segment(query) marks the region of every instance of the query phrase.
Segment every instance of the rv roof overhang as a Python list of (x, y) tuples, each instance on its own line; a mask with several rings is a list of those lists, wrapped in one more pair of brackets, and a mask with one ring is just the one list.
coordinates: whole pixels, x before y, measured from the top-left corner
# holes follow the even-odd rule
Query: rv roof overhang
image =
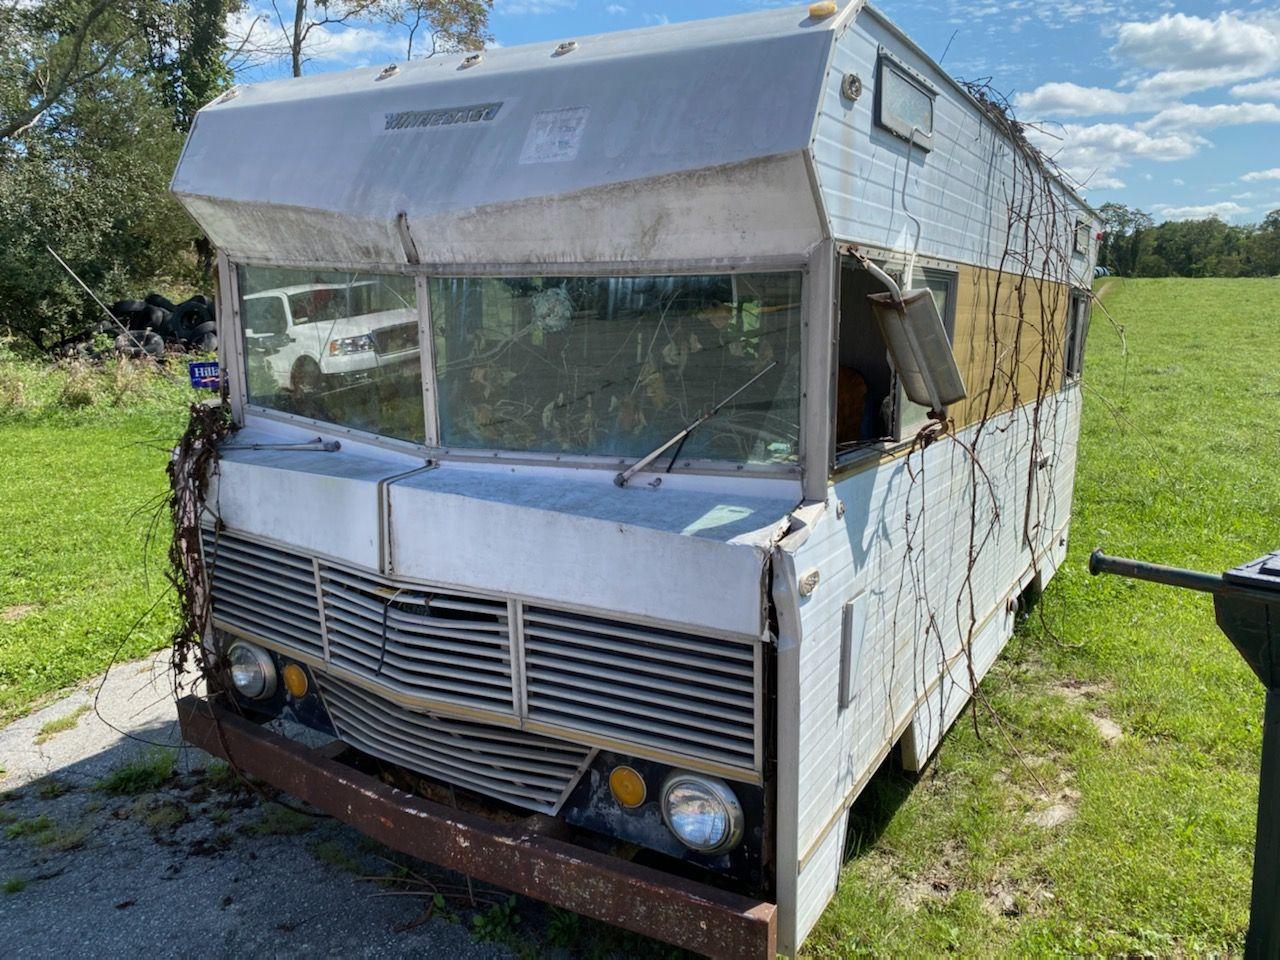
[(814, 22), (798, 7), (763, 14), (587, 38), (571, 53), (555, 56), (556, 43), (487, 51), (478, 65), (462, 69), (462, 54), (408, 63), (381, 81), (376, 67), (246, 87), (200, 111), (172, 183), (175, 193), (216, 245), (236, 260), (386, 268), (417, 262), (442, 266), (485, 263), (576, 264), (700, 262), (707, 264), (802, 258), (827, 232), (810, 174), (808, 152), (836, 23), (847, 16)]

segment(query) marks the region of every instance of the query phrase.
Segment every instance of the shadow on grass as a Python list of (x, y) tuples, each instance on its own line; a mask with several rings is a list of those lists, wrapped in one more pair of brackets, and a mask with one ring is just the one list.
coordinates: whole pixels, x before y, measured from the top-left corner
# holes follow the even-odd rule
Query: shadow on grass
[(859, 858), (876, 843), (918, 783), (921, 776), (903, 770), (899, 747), (895, 745), (850, 809), (843, 858), (845, 862)]

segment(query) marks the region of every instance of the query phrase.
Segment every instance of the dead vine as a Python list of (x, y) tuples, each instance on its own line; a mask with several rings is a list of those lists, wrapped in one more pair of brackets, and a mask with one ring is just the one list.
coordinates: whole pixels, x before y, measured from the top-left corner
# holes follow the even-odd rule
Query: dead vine
[[(994, 579), (990, 552), (1012, 507), (1019, 512), (1019, 552), (1029, 556), (1031, 583), (1041, 582), (1044, 558), (1061, 523), (1053, 478), (1068, 439), (1061, 428), (1064, 362), (1061, 348), (1069, 326), (1070, 288), (1088, 284), (1087, 278), (1073, 277), (1071, 257), (1074, 220), (1069, 211), (1066, 173), (1027, 138), (1025, 126), (1016, 119), (1007, 99), (983, 80), (963, 83), (988, 121), (979, 137), (988, 140), (988, 183), (993, 194), (1003, 193), (1006, 216), (1002, 226), (992, 225), (992, 243), (999, 251), (996, 267), (980, 286), (954, 292), (986, 307), (986, 321), (973, 336), (988, 352), (980, 382), (971, 382), (970, 430), (965, 438), (950, 430), (967, 472), (968, 527), (960, 586), (955, 594), (954, 622), (963, 639), (959, 654), (947, 650), (929, 591), (931, 576), (925, 561), (930, 532), (926, 512), (935, 497), (926, 495), (924, 460), (920, 438), (913, 444), (905, 466), (908, 482), (902, 585), (894, 611), (894, 635), (904, 592), (914, 599), (917, 643), (913, 668), (919, 689), (941, 670), (945, 679), (964, 657), (967, 676), (950, 687), (945, 682), (938, 702), (930, 698), (926, 709), (938, 711), (938, 730), (945, 725), (948, 696), (970, 696), (974, 729), (981, 736), (977, 710), (988, 716), (1008, 748), (1042, 790), (1045, 786), (1024, 759), (1009, 729), (979, 688), (973, 645), (988, 618)], [(1008, 475), (1013, 462), (1000, 450), (1000, 463), (984, 464), (983, 456), (997, 452), (986, 438), (1010, 434), (1025, 462), (1025, 475), (1003, 504), (995, 477)], [(1054, 635), (1040, 613), (1046, 636)]]
[(229, 408), (225, 402), (204, 402), (191, 404), (188, 424), (167, 466), (170, 488), (168, 506), (172, 527), (167, 577), (178, 598), (178, 620), (172, 635), (171, 663), (173, 690), (176, 699), (188, 690), (194, 681), (187, 679), (189, 668), (194, 668), (194, 677), (207, 677), (209, 665), (205, 642), (211, 629), (211, 600), (201, 541), (201, 519), (210, 483), (217, 469), (219, 443), (234, 430)]

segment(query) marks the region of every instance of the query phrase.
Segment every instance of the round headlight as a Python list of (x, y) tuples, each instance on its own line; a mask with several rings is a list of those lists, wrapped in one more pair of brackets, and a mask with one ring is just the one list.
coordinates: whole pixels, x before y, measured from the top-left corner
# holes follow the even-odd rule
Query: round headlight
[(665, 780), (662, 792), (662, 812), (667, 826), (683, 844), (698, 852), (715, 853), (726, 851), (737, 845), (742, 839), (744, 818), (741, 806), (731, 788), (722, 780), (690, 773), (674, 772)]
[(227, 660), (232, 683), (239, 694), (249, 699), (264, 699), (270, 697), (276, 690), (276, 669), (270, 656), (265, 650), (247, 643), (239, 642), (232, 645), (227, 652)]

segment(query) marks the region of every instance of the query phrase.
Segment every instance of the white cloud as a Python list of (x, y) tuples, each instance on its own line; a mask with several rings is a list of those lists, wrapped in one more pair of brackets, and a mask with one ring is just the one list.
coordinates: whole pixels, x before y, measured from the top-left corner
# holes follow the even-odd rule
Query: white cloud
[(1239, 179), (1243, 182), (1280, 181), (1280, 167), (1251, 172), (1244, 175)]
[(1087, 87), (1068, 82), (1050, 82), (1042, 85), (1029, 93), (1018, 93), (1014, 99), (1014, 104), (1021, 115), (1036, 117), (1071, 116), (1090, 116), (1128, 113), (1140, 107), (1133, 94), (1097, 87)]
[(1158, 205), (1154, 208), (1156, 213), (1167, 220), (1185, 220), (1206, 219), (1212, 217), (1224, 219), (1250, 212), (1250, 208), (1231, 201), (1225, 201), (1214, 204), (1194, 205), (1183, 206)]
[(1166, 70), (1139, 80), (1134, 85), (1134, 95), (1140, 97), (1151, 97), (1165, 100), (1189, 94), (1226, 86), (1259, 75), (1257, 68), (1225, 66), (1216, 68)]
[(303, 53), (310, 59), (325, 61), (339, 61), (353, 63), (376, 54), (393, 54), (404, 57), (404, 45), (399, 38), (377, 29), (357, 26), (351, 26), (332, 30), (318, 25), (308, 34)]
[(1166, 108), (1150, 118), (1137, 124), (1137, 128), (1144, 131), (1204, 130), (1215, 127), (1260, 123), (1280, 123), (1280, 105), (1266, 103), (1216, 104), (1208, 106), (1182, 103)]
[(1185, 181), (1180, 178), (1173, 178), (1171, 182), (1176, 186), (1185, 186)]
[(1185, 70), (1251, 66), (1264, 71), (1277, 61), (1276, 34), (1271, 23), (1265, 20), (1247, 20), (1237, 14), (1222, 12), (1215, 21), (1183, 14), (1164, 15), (1154, 21), (1122, 23), (1118, 29), (1113, 53), (1153, 69)]
[(605, 12), (612, 15), (618, 15), (626, 13), (629, 8), (619, 3), (610, 3), (605, 8)]
[(1043, 117), (1083, 117), (1113, 114), (1150, 114), (1172, 104), (1185, 95), (1232, 85), (1236, 97), (1280, 100), (1280, 80), (1245, 82), (1280, 70), (1280, 14), (1245, 16), (1235, 13), (1222, 13), (1214, 20), (1179, 13), (1147, 21), (1131, 21), (1120, 24), (1111, 53), (1119, 61), (1139, 68), (1138, 74), (1130, 74), (1116, 89), (1059, 82), (1047, 83), (1014, 99), (1018, 109), (1027, 115)]
[(1125, 183), (1115, 174), (1136, 160), (1168, 162), (1184, 159), (1195, 154), (1206, 141), (1194, 135), (1180, 132), (1156, 135), (1117, 123), (1086, 124), (1064, 124), (1056, 134), (1028, 127), (1027, 132), (1032, 141), (1049, 155), (1073, 178), (1087, 188), (1110, 189), (1122, 187)]
[(576, 0), (497, 0), (496, 6), (498, 12), (511, 15), (543, 15), (576, 7)]
[(1127, 187), (1126, 181), (1112, 175), (1102, 174), (1094, 174), (1087, 184), (1081, 184), (1080, 189), (1086, 192), (1089, 190), (1118, 190)]
[(1242, 99), (1267, 100), (1280, 101), (1280, 77), (1279, 77), (1233, 86), (1231, 90), (1232, 95)]
[(1225, 11), (1214, 20), (1183, 14), (1166, 14), (1153, 21), (1122, 23), (1111, 51), (1117, 58), (1133, 62), (1158, 72), (1136, 81), (1134, 92), (1141, 95), (1169, 98), (1235, 83), (1264, 75), (1280, 67), (1280, 19), (1270, 15), (1247, 17)]
[[(356, 25), (329, 27), (316, 25), (310, 29), (303, 46), (303, 56), (307, 61), (338, 62), (351, 66), (384, 57), (402, 58), (406, 49), (403, 40), (387, 29)], [(228, 46), (232, 49), (242, 48), (240, 58), (250, 63), (266, 63), (290, 56), (288, 40), (276, 16), (269, 8), (243, 8), (229, 15), (227, 21)]]

